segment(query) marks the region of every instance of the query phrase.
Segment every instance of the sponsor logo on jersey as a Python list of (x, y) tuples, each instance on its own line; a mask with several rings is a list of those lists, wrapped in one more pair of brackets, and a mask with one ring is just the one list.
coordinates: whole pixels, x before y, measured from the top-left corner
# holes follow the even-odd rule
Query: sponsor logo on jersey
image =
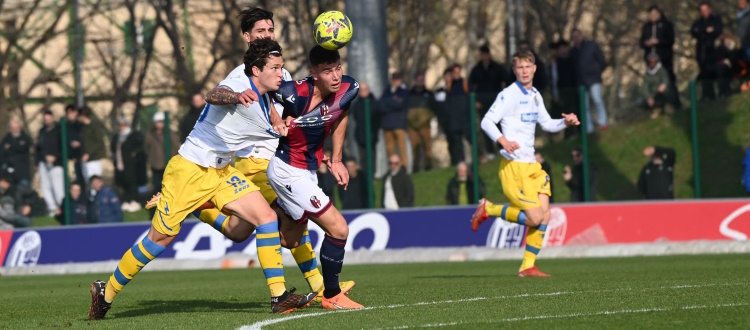
[(530, 112), (528, 113), (522, 113), (521, 116), (521, 121), (524, 122), (536, 123), (538, 119), (538, 113), (534, 112)]
[(321, 203), (319, 199), (315, 196), (312, 196), (310, 199), (310, 201), (313, 207), (316, 208), (316, 209), (321, 207)]

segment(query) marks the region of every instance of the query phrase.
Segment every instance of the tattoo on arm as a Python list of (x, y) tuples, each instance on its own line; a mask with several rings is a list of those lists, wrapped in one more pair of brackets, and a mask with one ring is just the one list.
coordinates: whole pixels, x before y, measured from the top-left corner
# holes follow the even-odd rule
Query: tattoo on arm
[(231, 89), (226, 86), (218, 86), (206, 94), (206, 102), (213, 105), (230, 105), (240, 103), (238, 99), (240, 93), (233, 92)]

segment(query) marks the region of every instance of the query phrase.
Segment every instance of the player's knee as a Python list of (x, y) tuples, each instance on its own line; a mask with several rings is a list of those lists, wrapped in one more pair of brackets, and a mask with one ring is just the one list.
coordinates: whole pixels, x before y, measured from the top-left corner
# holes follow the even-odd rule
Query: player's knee
[(526, 225), (530, 227), (535, 227), (539, 225), (543, 222), (544, 218), (544, 213), (539, 209), (535, 210), (531, 210), (526, 212), (527, 217), (526, 221)]
[(328, 231), (328, 234), (333, 237), (339, 239), (344, 239), (348, 238), (349, 230), (348, 226), (345, 221), (339, 221), (336, 225), (332, 226), (331, 227)]

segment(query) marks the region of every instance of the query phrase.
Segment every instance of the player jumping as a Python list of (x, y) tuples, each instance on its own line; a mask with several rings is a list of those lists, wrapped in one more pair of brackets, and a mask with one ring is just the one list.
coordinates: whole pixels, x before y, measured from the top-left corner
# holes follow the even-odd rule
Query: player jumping
[[(304, 227), (308, 218), (319, 225), (325, 232), (320, 253), (324, 282), (322, 304), (325, 309), (360, 309), (362, 305), (351, 300), (340, 289), (338, 278), (342, 268), (349, 228), (344, 218), (317, 184), (316, 171), (322, 161), (326, 161), (338, 184), (346, 187), (349, 180), (347, 169), (342, 165), (342, 149), (345, 136), (349, 107), (359, 92), (359, 85), (353, 78), (343, 75), (338, 51), (315, 46), (309, 53), (310, 70), (311, 74), (307, 79), (294, 82), (283, 82), (275, 96), (284, 107), (283, 115), (289, 125), (287, 136), (280, 138), (279, 146), (269, 165), (268, 172), (269, 182), (278, 195), (278, 203), (295, 222), (282, 220), (280, 229), (284, 232), (294, 232), (289, 227)], [(323, 159), (323, 144), (328, 135), (332, 135), (333, 153), (330, 159)]]
[[(513, 69), (518, 81), (500, 92), (481, 123), (481, 127), (492, 140), (498, 142), (503, 148), (499, 175), (504, 193), (511, 204), (497, 205), (482, 198), (472, 218), (472, 230), (477, 231), (480, 224), (491, 216), (500, 217), (506, 221), (520, 224), (529, 227), (526, 236), (526, 249), (519, 273), (519, 277), (544, 277), (549, 275), (542, 272), (535, 266), (536, 257), (542, 247), (544, 235), (550, 218), (549, 201), (551, 194), (549, 183), (549, 176), (536, 161), (534, 153), (534, 138), (537, 121), (544, 131), (558, 132), (569, 126), (580, 124), (575, 114), (562, 114), (563, 119), (551, 119), (546, 109), (541, 94), (531, 85), (536, 68), (534, 54), (529, 51), (522, 51), (513, 55)], [(502, 133), (497, 127), (497, 123), (501, 123)]]
[(274, 313), (290, 312), (308, 305), (316, 297), (317, 291), (302, 296), (286, 291), (280, 245), (277, 216), (259, 192), (259, 188), (247, 180), (243, 174), (230, 165), (236, 151), (245, 148), (260, 136), (270, 134), (271, 123), (266, 119), (270, 110), (271, 100), (266, 94), (277, 89), (281, 83), (283, 62), (280, 45), (271, 39), (258, 39), (250, 45), (245, 55), (246, 74), (244, 78), (228, 79), (219, 83), (236, 91), (256, 90), (262, 101), (246, 106), (242, 94), (236, 93), (227, 98), (227, 106), (205, 110), (175, 157), (171, 159), (166, 167), (161, 191), (162, 195), (157, 204), (157, 211), (152, 220), (152, 226), (145, 238), (126, 252), (108, 282), (96, 281), (91, 286), (92, 303), (89, 312), (89, 319), (102, 319), (110, 308), (115, 297), (145, 265), (162, 253), (179, 232), (183, 221), (188, 214), (206, 202), (210, 202), (229, 215), (226, 225), (236, 227), (252, 227), (257, 229), (257, 254), (271, 292), (271, 306)]

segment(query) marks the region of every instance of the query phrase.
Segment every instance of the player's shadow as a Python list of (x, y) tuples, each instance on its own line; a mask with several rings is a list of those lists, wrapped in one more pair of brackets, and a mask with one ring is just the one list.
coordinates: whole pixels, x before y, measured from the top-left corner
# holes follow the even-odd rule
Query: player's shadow
[(138, 302), (136, 308), (129, 309), (115, 312), (112, 316), (115, 318), (137, 317), (146, 315), (159, 314), (190, 313), (201, 312), (227, 312), (248, 313), (259, 312), (268, 313), (268, 303), (240, 301), (223, 301), (203, 299), (193, 299), (191, 300), (142, 300)]

